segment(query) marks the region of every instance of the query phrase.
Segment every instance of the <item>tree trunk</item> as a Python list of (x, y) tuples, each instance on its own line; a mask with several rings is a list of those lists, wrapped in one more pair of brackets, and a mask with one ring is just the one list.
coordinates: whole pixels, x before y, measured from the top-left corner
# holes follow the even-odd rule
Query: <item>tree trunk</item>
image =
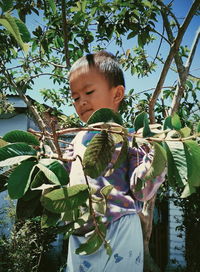
[(143, 234), (144, 250), (144, 272), (161, 272), (160, 268), (157, 265), (153, 259), (150, 253), (149, 248), (149, 243), (151, 236), (152, 231), (153, 215), (156, 197), (156, 194), (152, 199), (144, 203), (143, 209), (141, 213), (139, 214), (141, 221)]

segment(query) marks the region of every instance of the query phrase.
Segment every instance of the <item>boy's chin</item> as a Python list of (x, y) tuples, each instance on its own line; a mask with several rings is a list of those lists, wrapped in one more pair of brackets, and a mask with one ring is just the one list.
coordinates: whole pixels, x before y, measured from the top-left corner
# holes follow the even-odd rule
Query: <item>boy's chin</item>
[(87, 122), (93, 113), (93, 110), (89, 110), (83, 114), (81, 115), (83, 116), (80, 116), (81, 121), (85, 123), (87, 123)]

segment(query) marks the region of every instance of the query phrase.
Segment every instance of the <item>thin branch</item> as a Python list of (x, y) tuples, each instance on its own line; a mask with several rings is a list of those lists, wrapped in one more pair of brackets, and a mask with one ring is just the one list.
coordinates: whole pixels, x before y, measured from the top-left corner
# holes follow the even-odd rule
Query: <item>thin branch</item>
[(186, 62), (185, 67), (189, 74), (189, 72), (190, 68), (195, 54), (196, 50), (200, 37), (200, 27), (199, 27), (196, 33), (196, 35), (193, 42), (192, 47), (190, 51), (190, 53), (188, 57)]
[(184, 34), (191, 20), (194, 15), (200, 4), (200, 0), (195, 0), (192, 5), (182, 25), (179, 29), (178, 34), (172, 45), (169, 53), (167, 57), (166, 61), (164, 65), (158, 82), (155, 90), (149, 102), (149, 113), (150, 121), (151, 123), (155, 123), (155, 114), (154, 109), (156, 102), (157, 99), (160, 94), (163, 85), (169, 69), (173, 59), (175, 55), (178, 50), (182, 40)]
[(63, 29), (64, 43), (65, 54), (66, 66), (69, 67), (70, 67), (71, 64), (70, 63), (68, 48), (68, 36), (67, 29), (68, 29), (66, 13), (66, 1), (64, 0), (62, 0), (61, 4), (62, 8), (62, 25)]
[(164, 40), (170, 45), (171, 45), (170, 41), (163, 35), (163, 32), (162, 34), (156, 30), (152, 28), (151, 27), (151, 31), (156, 33), (157, 34), (161, 37), (161, 41), (163, 39)]
[[(161, 45), (162, 45), (163, 37), (161, 37), (159, 45), (155, 56), (153, 60), (153, 63), (155, 63), (155, 61), (157, 58), (160, 51)], [(164, 36), (164, 26), (163, 24), (162, 36)]]
[(39, 73), (41, 74), (36, 74), (32, 76), (30, 76), (30, 77), (27, 81), (27, 82), (35, 78), (42, 76), (46, 76), (47, 75), (56, 77), (64, 79), (66, 78), (63, 76), (58, 75), (50, 73)]
[(196, 51), (197, 45), (199, 41), (200, 37), (200, 27), (197, 32), (191, 49), (185, 65), (184, 68), (184, 72), (182, 75), (182, 82), (181, 80), (178, 84), (174, 95), (169, 113), (171, 115), (176, 112), (180, 104), (181, 98), (183, 97), (185, 89), (184, 86), (186, 82), (193, 59)]
[[(31, 102), (23, 92), (19, 89), (9, 72), (6, 69), (3, 71), (5, 76), (11, 85), (15, 90), (18, 94), (20, 98), (24, 101), (30, 111), (33, 115), (36, 120), (40, 130), (44, 132), (45, 130), (47, 131), (46, 125), (45, 124), (39, 114), (37, 110), (32, 104)], [(49, 143), (53, 150), (55, 150), (55, 147), (52, 141), (49, 142)]]

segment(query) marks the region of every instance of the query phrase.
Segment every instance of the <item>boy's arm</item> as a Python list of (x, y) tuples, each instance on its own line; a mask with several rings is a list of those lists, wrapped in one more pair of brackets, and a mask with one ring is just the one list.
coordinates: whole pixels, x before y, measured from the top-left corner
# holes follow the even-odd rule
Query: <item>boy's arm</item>
[(148, 146), (145, 145), (138, 148), (131, 148), (129, 154), (129, 168), (130, 188), (134, 197), (138, 200), (142, 201), (146, 201), (152, 198), (157, 191), (161, 184), (165, 181), (165, 177), (166, 171), (164, 171), (158, 176), (151, 180), (146, 180), (148, 181), (143, 182), (143, 179), (150, 168), (151, 167), (151, 163), (153, 159), (153, 155)]

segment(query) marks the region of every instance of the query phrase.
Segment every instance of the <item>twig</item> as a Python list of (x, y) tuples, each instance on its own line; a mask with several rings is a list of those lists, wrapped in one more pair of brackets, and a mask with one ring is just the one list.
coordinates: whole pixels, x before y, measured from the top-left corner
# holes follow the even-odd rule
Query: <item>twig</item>
[(195, 0), (192, 5), (182, 25), (179, 29), (178, 34), (172, 45), (169, 53), (165, 63), (162, 70), (160, 77), (155, 90), (149, 102), (149, 111), (150, 121), (151, 123), (155, 123), (155, 116), (154, 107), (156, 103), (156, 101), (160, 93), (170, 66), (175, 55), (180, 45), (184, 34), (191, 20), (194, 15), (200, 4), (200, 2), (199, 0)]
[(62, 26), (63, 28), (64, 42), (65, 55), (66, 65), (68, 67), (70, 67), (71, 64), (70, 63), (69, 57), (68, 46), (68, 38), (67, 27), (68, 29), (66, 14), (66, 1), (64, 0), (62, 0), (61, 4), (62, 10)]

